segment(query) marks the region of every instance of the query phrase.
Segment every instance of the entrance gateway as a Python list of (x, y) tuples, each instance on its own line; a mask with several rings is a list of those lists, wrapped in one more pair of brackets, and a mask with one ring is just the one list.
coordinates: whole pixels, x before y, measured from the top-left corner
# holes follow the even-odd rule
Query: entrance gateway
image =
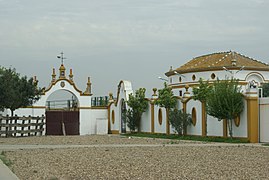
[[(59, 69), (59, 77), (60, 78), (56, 79), (55, 69), (53, 69), (52, 78), (50, 85), (47, 89), (43, 90), (43, 94), (39, 102), (44, 103), (46, 107), (45, 111), (46, 117), (46, 126), (45, 135), (80, 135), (80, 124), (83, 123), (80, 116), (85, 117), (85, 113), (88, 114), (90, 113), (79, 110), (82, 108), (86, 109), (90, 109), (91, 105), (91, 85), (90, 78), (88, 78), (87, 88), (86, 88), (85, 92), (80, 91), (76, 86), (73, 80), (72, 68), (70, 71), (69, 78), (66, 78), (65, 69), (64, 65), (62, 60), (62, 63)], [(71, 98), (58, 100), (55, 94), (61, 95), (62, 94), (67, 94), (71, 95)], [(50, 98), (54, 96), (54, 100)]]

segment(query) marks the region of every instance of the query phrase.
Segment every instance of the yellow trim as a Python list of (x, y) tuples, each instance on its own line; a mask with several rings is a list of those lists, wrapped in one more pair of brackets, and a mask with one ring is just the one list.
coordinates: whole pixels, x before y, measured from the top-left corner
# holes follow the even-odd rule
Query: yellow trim
[(207, 136), (207, 130), (206, 125), (207, 127), (206, 116), (206, 106), (205, 102), (202, 102), (202, 136)]
[(155, 129), (154, 118), (154, 103), (149, 104), (151, 105), (151, 133), (154, 133)]
[(258, 102), (258, 97), (249, 97), (251, 98), (246, 98), (247, 100), (247, 116), (248, 134), (248, 138), (251, 143), (258, 143), (258, 131), (259, 115), (258, 111), (259, 107)]
[(93, 107), (88, 106), (90, 107), (83, 106), (85, 107), (78, 107), (78, 109), (108, 109), (108, 107), (107, 106)]
[(60, 81), (66, 81), (71, 85), (73, 86), (76, 91), (81, 95), (79, 96), (90, 96), (93, 94), (85, 94), (80, 90), (77, 88), (74, 82), (68, 79), (64, 78), (60, 78), (55, 81), (51, 82), (51, 83), (47, 89), (45, 89), (43, 95), (47, 94), (45, 93), (49, 91), (50, 91), (52, 87), (58, 83)]
[(28, 106), (24, 107), (21, 108), (27, 108), (40, 109), (45, 109), (47, 107), (45, 106)]
[(235, 118), (234, 121), (236, 127), (239, 127), (240, 125), (240, 116), (239, 116)]
[(119, 130), (111, 130), (111, 133), (114, 134), (119, 134)]

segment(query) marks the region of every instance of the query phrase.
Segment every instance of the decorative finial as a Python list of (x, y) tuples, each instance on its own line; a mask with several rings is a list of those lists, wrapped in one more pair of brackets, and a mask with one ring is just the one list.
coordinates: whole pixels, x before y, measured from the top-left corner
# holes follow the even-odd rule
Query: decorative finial
[(73, 78), (72, 69), (70, 69), (69, 79), (72, 81), (73, 81)]
[(56, 77), (55, 68), (53, 68), (52, 79), (51, 81), (54, 82), (56, 81)]
[(190, 92), (188, 92), (189, 86), (187, 83), (185, 86), (186, 91), (183, 96), (185, 98), (189, 98), (190, 96)]
[(109, 95), (109, 102), (114, 102), (113, 95), (114, 94), (110, 92)]
[(88, 77), (88, 80), (86, 89), (84, 93), (82, 94), (87, 94), (91, 95), (91, 84), (90, 77)]
[(151, 96), (157, 96), (157, 92), (156, 94), (157, 90), (157, 88), (153, 88), (152, 91), (153, 89), (153, 95)]
[(34, 76), (33, 78), (33, 82), (36, 86), (38, 83), (38, 81), (36, 76)]
[(235, 57), (235, 53), (233, 51), (232, 54), (232, 58), (231, 63), (232, 61), (232, 66), (236, 66), (236, 63), (237, 61)]
[(173, 70), (172, 66), (170, 66), (170, 70), (168, 71), (172, 71)]

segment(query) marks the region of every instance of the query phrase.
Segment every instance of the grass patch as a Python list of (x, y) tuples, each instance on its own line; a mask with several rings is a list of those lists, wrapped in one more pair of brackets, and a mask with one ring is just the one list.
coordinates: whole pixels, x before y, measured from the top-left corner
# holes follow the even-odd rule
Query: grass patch
[(6, 158), (6, 156), (5, 151), (2, 151), (0, 155), (0, 160), (2, 160), (2, 161), (6, 166), (10, 167), (12, 164), (10, 160)]
[(129, 134), (123, 134), (121, 135), (126, 136), (140, 137), (155, 138), (167, 139), (178, 140), (191, 140), (196, 141), (213, 142), (217, 142), (234, 143), (248, 143), (250, 142), (246, 139), (232, 138), (234, 139), (229, 138), (219, 137), (210, 137), (192, 136), (180, 136), (173, 134), (169, 135), (163, 134), (157, 134), (139, 133), (131, 133)]
[(269, 146), (269, 143), (263, 143), (265, 144), (261, 144), (264, 146)]

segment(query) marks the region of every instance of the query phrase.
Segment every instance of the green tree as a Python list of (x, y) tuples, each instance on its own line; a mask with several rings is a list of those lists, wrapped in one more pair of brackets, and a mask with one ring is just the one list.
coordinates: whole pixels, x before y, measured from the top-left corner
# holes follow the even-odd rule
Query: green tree
[(9, 68), (10, 69), (8, 69), (1, 67), (0, 74), (0, 107), (2, 110), (6, 108), (11, 110), (11, 116), (13, 116), (15, 110), (21, 107), (25, 107), (31, 105), (40, 98), (41, 90), (40, 88), (37, 88), (37, 83), (34, 82), (33, 78), (27, 79), (27, 77), (26, 76), (20, 77), (20, 74), (15, 71), (17, 70)]
[(173, 128), (174, 126), (175, 130), (178, 134), (180, 137), (183, 133), (184, 129), (186, 129), (188, 125), (190, 125), (192, 121), (191, 115), (190, 114), (183, 111), (182, 110), (174, 109), (175, 110), (171, 110), (169, 114), (169, 120)]
[(263, 97), (269, 97), (269, 83), (264, 83), (263, 85), (262, 83)]
[(167, 83), (164, 83), (164, 88), (158, 90), (158, 99), (155, 100), (155, 104), (161, 106), (159, 107), (164, 107), (166, 110), (166, 134), (170, 134), (169, 117), (169, 113), (171, 109), (176, 107), (177, 101), (176, 97), (174, 95), (171, 87), (168, 87)]
[(205, 132), (202, 132), (205, 137), (207, 134), (207, 115), (206, 108), (207, 98), (208, 98), (212, 88), (211, 85), (210, 87), (208, 81), (203, 81), (201, 77), (199, 80), (199, 86), (193, 88), (193, 99), (195, 100), (199, 100), (202, 104), (202, 112), (204, 112), (203, 116), (204, 116), (205, 121), (203, 125), (202, 123), (202, 126), (205, 126)]
[(139, 133), (140, 131), (141, 118), (144, 111), (145, 112), (148, 106), (148, 102), (147, 101), (145, 98), (145, 94), (146, 90), (145, 88), (138, 88), (140, 89), (136, 90), (134, 96), (133, 94), (129, 94), (129, 101), (128, 99), (127, 103), (130, 108), (126, 112), (126, 117), (127, 125), (130, 129), (131, 131), (135, 131), (135, 129), (138, 129)]
[(239, 80), (232, 79), (230, 80), (228, 79), (220, 81), (219, 79), (215, 81), (209, 96), (208, 95), (207, 104), (207, 113), (212, 116), (216, 118), (220, 121), (221, 120), (227, 119), (229, 132), (230, 137), (232, 138), (233, 134), (232, 133), (232, 123), (235, 118), (238, 117), (243, 110), (244, 106), (243, 98), (243, 94), (241, 92), (241, 86), (239, 86), (238, 81)]

